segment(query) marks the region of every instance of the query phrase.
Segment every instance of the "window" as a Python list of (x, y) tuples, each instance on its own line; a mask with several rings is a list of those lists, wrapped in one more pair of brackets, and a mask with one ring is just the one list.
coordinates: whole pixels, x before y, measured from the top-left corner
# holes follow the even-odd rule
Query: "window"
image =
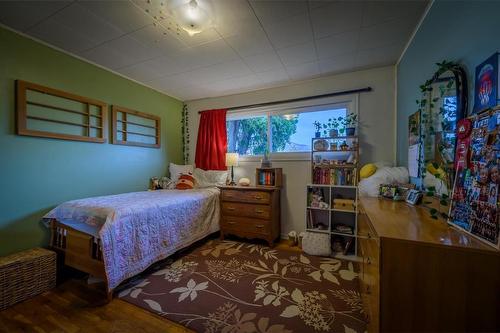
[(311, 151), (311, 140), (315, 135), (315, 129), (313, 125), (315, 121), (325, 124), (332, 118), (344, 117), (350, 112), (355, 112), (353, 100), (337, 103), (328, 103), (314, 106), (302, 105), (283, 105), (277, 108), (273, 108), (245, 111), (229, 112), (227, 116), (227, 126), (228, 152), (235, 152), (243, 156), (252, 156), (261, 155), (268, 151), (275, 156), (288, 156), (294, 153), (305, 155)]

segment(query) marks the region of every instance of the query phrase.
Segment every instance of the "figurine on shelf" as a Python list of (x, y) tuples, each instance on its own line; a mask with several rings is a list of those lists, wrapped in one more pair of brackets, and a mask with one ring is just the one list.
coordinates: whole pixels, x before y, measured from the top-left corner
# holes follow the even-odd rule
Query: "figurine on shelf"
[(332, 142), (331, 144), (330, 142), (330, 150), (335, 151), (338, 149), (337, 143), (336, 142)]
[(324, 209), (328, 209), (328, 203), (327, 203), (323, 201), (323, 197), (318, 193), (313, 193), (312, 195), (312, 199), (310, 205), (311, 207), (316, 208)]
[(349, 146), (348, 146), (346, 141), (345, 141), (340, 145), (340, 149), (343, 151), (345, 151), (349, 149)]

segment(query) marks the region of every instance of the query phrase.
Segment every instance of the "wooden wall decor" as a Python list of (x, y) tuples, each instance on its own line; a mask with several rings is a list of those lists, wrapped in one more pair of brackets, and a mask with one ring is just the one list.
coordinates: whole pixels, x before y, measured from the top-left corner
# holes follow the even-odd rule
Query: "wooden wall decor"
[(50, 138), (101, 143), (107, 142), (107, 103), (85, 97), (21, 80), (16, 80), (16, 114), (17, 119), (16, 129), (18, 135)]
[(161, 118), (153, 115), (117, 106), (112, 106), (112, 144), (135, 146), (143, 147), (160, 148), (161, 144)]

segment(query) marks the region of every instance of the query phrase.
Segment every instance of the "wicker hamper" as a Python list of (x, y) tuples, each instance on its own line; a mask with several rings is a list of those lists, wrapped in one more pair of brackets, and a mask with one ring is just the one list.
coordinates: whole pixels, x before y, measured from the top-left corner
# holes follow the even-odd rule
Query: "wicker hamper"
[(56, 281), (56, 253), (42, 248), (36, 248), (9, 255), (4, 257), (0, 257), (0, 310), (6, 309), (9, 306), (37, 295), (55, 287)]

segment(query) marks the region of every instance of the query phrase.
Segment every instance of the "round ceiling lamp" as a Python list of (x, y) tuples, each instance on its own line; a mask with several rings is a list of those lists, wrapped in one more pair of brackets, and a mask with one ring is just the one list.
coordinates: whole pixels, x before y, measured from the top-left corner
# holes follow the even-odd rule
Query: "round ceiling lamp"
[(167, 2), (167, 4), (169, 10), (176, 23), (191, 36), (200, 33), (213, 25), (214, 17), (212, 6), (209, 0), (171, 0)]

